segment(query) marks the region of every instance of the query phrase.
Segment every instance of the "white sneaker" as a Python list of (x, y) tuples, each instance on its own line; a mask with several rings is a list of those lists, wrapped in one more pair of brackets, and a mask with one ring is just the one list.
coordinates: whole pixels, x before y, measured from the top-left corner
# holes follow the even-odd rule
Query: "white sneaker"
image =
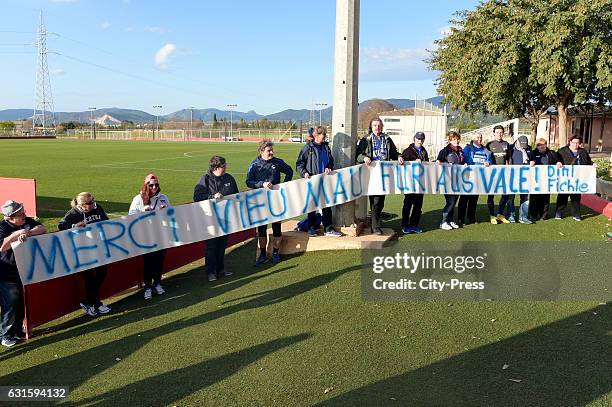
[(151, 299), (152, 297), (152, 292), (151, 288), (146, 288), (144, 291), (144, 299), (147, 300)]
[(445, 230), (452, 230), (453, 228), (449, 223), (445, 222), (440, 225), (440, 229)]
[(111, 310), (111, 308), (103, 304), (97, 307), (97, 312), (101, 314), (105, 314), (110, 312)]
[(86, 314), (92, 316), (96, 316), (97, 314), (95, 307), (87, 305), (83, 303), (80, 303), (81, 308), (85, 311)]
[(459, 227), (456, 223), (451, 221), (449, 224), (453, 229), (458, 229)]
[(162, 284), (157, 284), (154, 288), (156, 294), (161, 295), (165, 293), (165, 291), (161, 285)]

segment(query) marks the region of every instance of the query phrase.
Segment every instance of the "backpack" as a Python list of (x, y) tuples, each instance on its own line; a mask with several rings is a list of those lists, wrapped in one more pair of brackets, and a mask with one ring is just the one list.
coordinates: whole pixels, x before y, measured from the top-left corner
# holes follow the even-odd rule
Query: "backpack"
[(297, 223), (296, 230), (304, 232), (308, 232), (310, 228), (310, 227), (314, 227), (315, 229), (319, 228), (322, 222), (322, 216), (319, 212), (315, 213), (315, 218), (314, 225), (310, 225), (307, 217)]

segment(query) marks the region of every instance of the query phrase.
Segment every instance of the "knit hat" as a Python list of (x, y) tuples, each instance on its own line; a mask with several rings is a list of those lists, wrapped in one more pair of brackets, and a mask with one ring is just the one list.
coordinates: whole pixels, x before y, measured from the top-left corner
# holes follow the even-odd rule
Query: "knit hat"
[(10, 217), (23, 209), (23, 204), (12, 200), (7, 200), (2, 206), (2, 214), (6, 217)]

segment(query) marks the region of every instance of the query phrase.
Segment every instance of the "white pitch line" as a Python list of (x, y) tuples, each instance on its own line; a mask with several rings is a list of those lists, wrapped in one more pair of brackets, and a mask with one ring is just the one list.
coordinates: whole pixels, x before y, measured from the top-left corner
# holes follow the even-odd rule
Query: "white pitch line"
[[(105, 165), (104, 168), (117, 169), (127, 169), (150, 170), (160, 171), (181, 172), (192, 172), (196, 173), (203, 174), (207, 172), (207, 170), (200, 170), (178, 169), (163, 168), (149, 167), (143, 167), (123, 166), (119, 166)], [(246, 173), (241, 173), (231, 172), (231, 174), (242, 175), (246, 175)], [(99, 166), (90, 166), (93, 167), (101, 167)]]

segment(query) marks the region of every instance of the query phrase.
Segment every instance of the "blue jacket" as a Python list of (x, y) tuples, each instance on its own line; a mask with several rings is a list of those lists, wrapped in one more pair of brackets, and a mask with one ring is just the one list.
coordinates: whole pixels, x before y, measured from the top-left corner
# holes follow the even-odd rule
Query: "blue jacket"
[(534, 158), (532, 150), (528, 148), (526, 150), (527, 157), (528, 161), (524, 163), (522, 152), (516, 148), (513, 148), (512, 151), (510, 164), (515, 165), (529, 165), (530, 161), (534, 161)]
[[(299, 154), (296, 163), (296, 171), (303, 177), (307, 173), (310, 175), (315, 175), (323, 173), (326, 170), (319, 168), (319, 150), (313, 141), (308, 141)], [(323, 142), (320, 147), (324, 150), (328, 157), (326, 168), (333, 170), (334, 168), (334, 163), (331, 151), (328, 142)]]
[(285, 174), (285, 178), (283, 182), (291, 181), (293, 174), (293, 169), (281, 159), (274, 157), (267, 161), (264, 160), (259, 156), (251, 162), (247, 172), (246, 184), (250, 188), (262, 188), (264, 182), (272, 182), (272, 184), (281, 184), (280, 177), (281, 172)]
[(493, 164), (492, 153), (483, 146), (477, 147), (471, 143), (466, 145), (463, 149), (463, 153), (465, 158), (465, 163), (469, 165), (483, 165), (486, 163)]

